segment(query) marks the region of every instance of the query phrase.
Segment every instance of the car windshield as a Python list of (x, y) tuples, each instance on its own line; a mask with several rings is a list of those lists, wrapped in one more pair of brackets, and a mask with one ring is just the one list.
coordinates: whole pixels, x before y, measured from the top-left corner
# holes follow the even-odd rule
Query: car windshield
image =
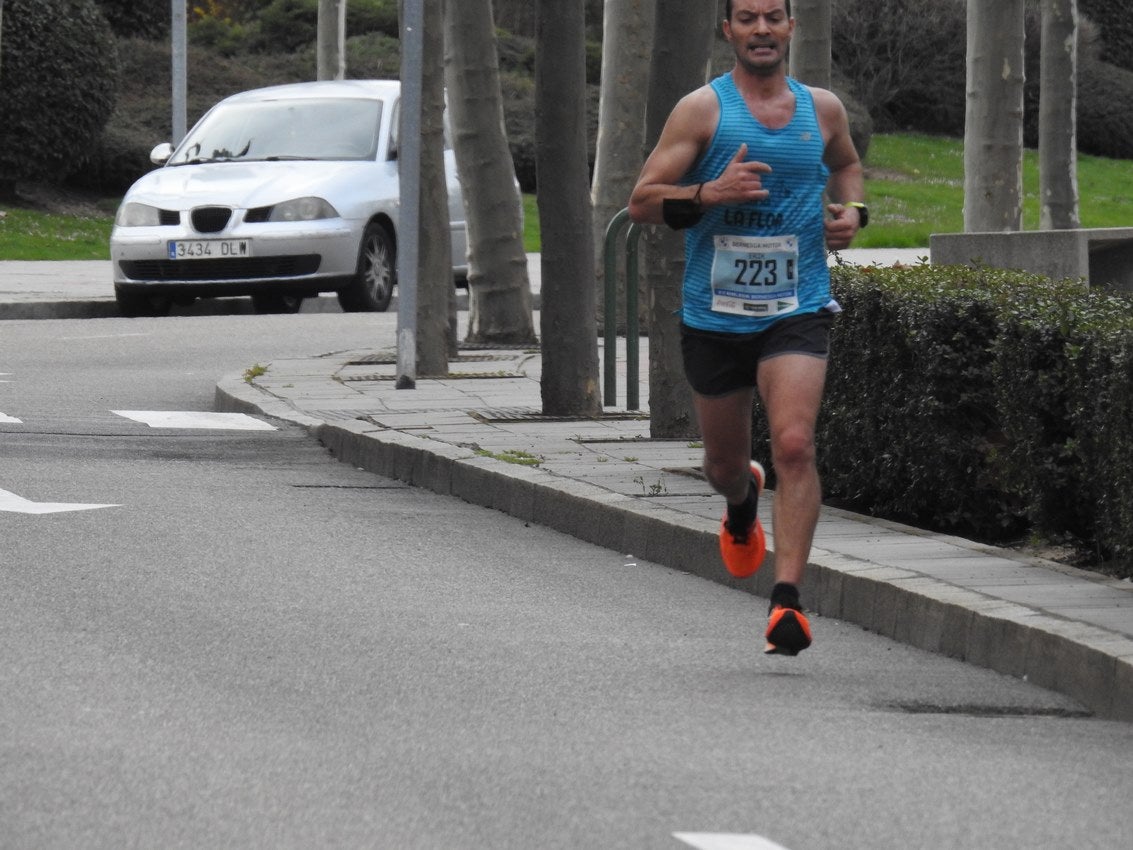
[(289, 99), (221, 104), (214, 109), (192, 130), (169, 161), (169, 165), (182, 165), (202, 162), (305, 159), (318, 160), (365, 160), (375, 158), (382, 101), (351, 98), (331, 99), (321, 98), (307, 100)]

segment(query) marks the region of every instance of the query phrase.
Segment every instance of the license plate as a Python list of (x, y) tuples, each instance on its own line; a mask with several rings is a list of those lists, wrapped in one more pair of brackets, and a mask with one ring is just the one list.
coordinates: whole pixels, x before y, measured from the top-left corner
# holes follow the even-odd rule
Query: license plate
[(167, 245), (169, 259), (177, 260), (222, 259), (252, 257), (252, 247), (250, 239), (241, 240), (188, 240), (170, 241)]

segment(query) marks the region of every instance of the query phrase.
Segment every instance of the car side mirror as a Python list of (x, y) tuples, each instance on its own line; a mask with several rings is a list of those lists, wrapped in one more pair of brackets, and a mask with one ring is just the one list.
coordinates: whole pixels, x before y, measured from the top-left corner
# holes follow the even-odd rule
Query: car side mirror
[(165, 142), (154, 147), (150, 153), (150, 160), (154, 165), (162, 166), (169, 160), (173, 153), (174, 149), (171, 143)]

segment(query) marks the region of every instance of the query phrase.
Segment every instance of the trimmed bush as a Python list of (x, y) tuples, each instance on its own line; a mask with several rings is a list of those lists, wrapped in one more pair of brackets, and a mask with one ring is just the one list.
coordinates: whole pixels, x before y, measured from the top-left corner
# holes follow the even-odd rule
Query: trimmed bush
[[(1120, 159), (1133, 158), (1133, 76), (1133, 72), (1102, 60), (1092, 45), (1095, 37), (1092, 26), (1086, 21), (1080, 40), (1077, 95), (1078, 123), (1078, 149), (1081, 153)], [(1037, 148), (1040, 98), (1041, 43), (1041, 19), (1037, 10), (1029, 10), (1027, 17), (1024, 100), (1024, 141), (1028, 147)]]
[[(290, 52), (316, 42), (318, 25), (318, 0), (273, 0), (259, 13), (258, 30), (247, 39), (253, 49), (265, 52)], [(399, 38), (398, 0), (349, 0), (346, 9), (346, 30), (348, 38), (371, 33), (381, 33), (392, 38)]]
[(1133, 158), (1133, 71), (1098, 61), (1088, 60), (1081, 64), (1079, 71), (1078, 98), (1078, 147), (1081, 152), (1095, 155), (1122, 159)]
[(318, 9), (318, 0), (274, 0), (260, 14), (260, 31), (257, 49), (281, 52), (291, 52), (315, 41), (317, 33)]
[(1130, 14), (1128, 0), (1079, 0), (1079, 9), (1080, 15), (1087, 18), (1099, 27), (1102, 44), (1102, 59), (1127, 70), (1133, 71), (1133, 18)]
[(868, 5), (853, 0), (834, 0), (832, 8), (832, 60), (840, 75), (844, 76), (854, 97), (861, 102), (881, 131), (910, 128), (925, 132), (963, 134), (966, 79), (966, 14), (963, 0), (876, 0)]
[[(858, 510), (995, 543), (1028, 533), (1053, 541), (1071, 536), (1087, 543), (1116, 571), (1133, 576), (1133, 316), (1129, 297), (1089, 289), (1083, 282), (1058, 282), (1017, 272), (959, 267), (918, 266), (894, 269), (838, 267), (833, 272), (835, 293), (845, 309), (835, 326), (826, 398), (818, 427), (819, 463), (827, 495), (849, 502)], [(755, 455), (766, 456), (768, 435), (761, 413), (755, 416)]]
[(8, 0), (4, 7), (0, 78), (0, 188), (11, 194), (16, 181), (59, 182), (83, 165), (114, 107), (117, 81), (117, 50), (111, 27), (93, 0)]
[(135, 0), (96, 0), (108, 22), (116, 35), (122, 37), (139, 37), (155, 39), (166, 37), (170, 29), (172, 14), (171, 4), (159, 2), (140, 3)]

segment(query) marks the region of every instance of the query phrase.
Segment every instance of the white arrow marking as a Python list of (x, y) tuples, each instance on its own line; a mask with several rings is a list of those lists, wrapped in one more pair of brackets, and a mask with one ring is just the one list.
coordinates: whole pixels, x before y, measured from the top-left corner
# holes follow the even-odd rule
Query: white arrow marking
[(22, 420), (0, 413), (0, 423), (13, 424), (22, 424)]
[(47, 514), (121, 506), (109, 504), (53, 503), (37, 503), (5, 490), (0, 490), (0, 511), (30, 514)]
[(788, 850), (783, 846), (757, 835), (697, 833), (685, 833), (673, 833), (673, 837), (699, 850)]
[(112, 413), (143, 423), (153, 428), (206, 429), (231, 430), (277, 430), (274, 426), (244, 414), (236, 413), (195, 412), (187, 411), (144, 411), (116, 410)]

